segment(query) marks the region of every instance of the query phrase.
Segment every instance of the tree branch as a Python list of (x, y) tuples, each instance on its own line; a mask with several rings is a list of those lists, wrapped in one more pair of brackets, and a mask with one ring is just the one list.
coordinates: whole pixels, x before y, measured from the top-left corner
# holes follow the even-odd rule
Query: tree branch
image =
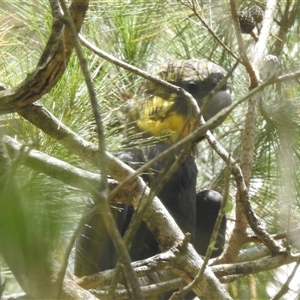
[[(219, 265), (212, 266), (205, 271), (207, 273), (211, 269), (215, 275), (222, 280), (226, 277), (230, 277), (234, 280), (247, 275), (275, 269), (281, 266), (286, 265), (299, 260), (300, 254), (295, 255), (289, 254), (277, 254), (279, 255), (265, 257), (254, 261), (250, 261), (231, 264)], [(193, 264), (184, 264), (185, 260), (185, 254), (180, 251), (178, 247), (144, 260), (142, 261), (134, 262), (133, 265), (135, 271), (139, 277), (146, 276), (153, 273), (162, 274), (159, 276), (165, 280), (173, 280), (174, 278), (171, 271), (174, 267), (178, 271), (178, 275), (185, 269), (190, 269), (191, 273), (196, 263), (198, 262), (192, 259)], [(77, 280), (77, 284), (87, 289), (98, 289), (110, 284), (113, 276), (114, 270), (110, 270), (84, 277)], [(221, 299), (218, 294), (213, 293), (209, 295), (209, 299)], [(202, 293), (198, 294), (199, 296), (208, 294), (202, 290)]]
[[(57, 20), (53, 22), (52, 29), (46, 48), (41, 56), (36, 68), (20, 85), (14, 88), (0, 92), (0, 114), (3, 114), (16, 111), (39, 99), (43, 95), (50, 91), (60, 78), (64, 71), (73, 48), (73, 41), (69, 31), (63, 28), (62, 24)], [(9, 259), (11, 255), (3, 250), (10, 246), (9, 243), (0, 247), (5, 260), (19, 282), (25, 292), (36, 298), (52, 298), (55, 294), (54, 289), (55, 283), (50, 273), (46, 270), (37, 270), (45, 267), (45, 262), (35, 261), (35, 264), (30, 264), (31, 260), (27, 262), (22, 270), (23, 249), (21, 244), (13, 249), (16, 256), (13, 260)], [(77, 286), (66, 278), (65, 279), (62, 292), (62, 297), (68, 299), (77, 299), (83, 297), (87, 299), (95, 299), (91, 294)], [(89, 2), (88, 0), (73, 0), (70, 7), (76, 24), (76, 31), (80, 30)], [(47, 288), (45, 283), (48, 279)]]
[[(218, 142), (210, 132), (206, 132), (206, 137), (209, 143), (214, 150), (225, 162), (230, 163), (231, 167), (231, 171), (235, 179), (240, 197), (239, 199), (244, 208), (244, 212), (246, 216), (251, 229), (255, 232), (258, 237), (269, 249), (273, 254), (283, 251), (272, 238), (264, 229), (260, 223), (253, 209), (249, 200), (249, 192), (245, 182), (243, 174), (239, 166), (235, 161), (228, 153)], [(225, 261), (224, 255), (219, 261)]]
[[(52, 30), (45, 49), (34, 71), (27, 75), (26, 79), (16, 87), (4, 91), (0, 91), (0, 115), (17, 111), (40, 99), (44, 95), (48, 93), (55, 85), (61, 77), (65, 70), (74, 46), (74, 41), (69, 29), (63, 27), (61, 22), (59, 20), (55, 20), (52, 26)], [(76, 29), (78, 33), (85, 17), (85, 13), (88, 7), (89, 0), (73, 0), (70, 6), (70, 10), (74, 19)]]
[[(186, 250), (181, 249), (180, 244), (167, 251), (142, 261), (136, 262), (132, 264), (136, 272), (142, 276), (164, 269), (169, 269), (174, 270), (176, 274), (180, 276), (186, 282), (190, 282), (192, 278), (194, 278), (202, 264), (202, 260), (191, 245), (189, 244)], [(226, 291), (212, 273), (209, 268), (206, 268), (204, 272), (203, 280), (195, 285), (193, 290), (199, 297), (203, 296), (207, 299), (231, 299)], [(113, 275), (113, 270), (107, 271), (103, 272), (82, 278), (76, 281), (78, 284), (83, 287), (88, 289), (99, 288), (99, 279), (102, 285), (105, 281), (108, 285)], [(168, 279), (174, 279), (174, 275), (167, 273), (164, 276)], [(110, 280), (107, 279), (105, 275), (109, 275)], [(144, 272), (148, 269), (148, 272)]]
[[(8, 136), (4, 136), (3, 139), (9, 152), (11, 157), (15, 157), (20, 155), (20, 163), (25, 165), (39, 172), (47, 175), (53, 178), (61, 181), (69, 185), (82, 190), (91, 194), (100, 181), (100, 175), (83, 170), (58, 159), (47, 155), (39, 151), (34, 150), (27, 146), (24, 146), (20, 143)], [(117, 182), (113, 180), (111, 182), (112, 186), (116, 186)], [(20, 154), (22, 149), (22, 154)]]
[[(56, 139), (70, 150), (84, 158), (88, 158), (93, 162), (96, 158), (95, 151), (97, 150), (94, 145), (83, 140), (53, 116), (45, 109), (40, 105), (32, 104), (31, 109), (27, 108), (22, 110), (20, 113), (27, 118), (38, 127)], [(158, 242), (162, 248), (167, 249), (171, 247), (175, 244), (183, 240), (183, 235), (176, 224), (160, 201), (155, 197), (151, 205), (147, 211), (144, 219), (150, 231), (154, 232)], [(135, 206), (143, 204), (150, 191), (140, 179), (138, 178), (123, 186), (131, 192), (131, 204)], [(116, 179), (121, 181), (128, 176), (132, 175), (134, 171), (129, 167), (115, 158), (111, 154), (107, 153), (109, 169)], [(171, 147), (171, 151), (193, 140), (198, 136), (203, 134), (214, 122), (218, 122), (218, 118), (222, 118), (228, 112), (222, 112), (198, 129), (193, 132), (188, 136), (175, 145)], [(207, 280), (214, 280), (212, 279), (207, 279), (207, 274), (205, 273), (205, 279), (203, 284), (207, 284)], [(184, 275), (191, 280), (195, 274), (193, 275)], [(218, 289), (223, 289), (220, 285)]]
[(289, 276), (286, 281), (282, 286), (278, 292), (271, 300), (279, 300), (283, 295), (287, 293), (289, 289), (289, 285), (292, 280), (295, 276), (300, 263), (300, 256), (299, 256), (295, 266), (293, 269), (293, 270)]
[[(250, 185), (252, 165), (253, 165), (253, 155), (255, 147), (256, 127), (257, 104), (262, 94), (257, 92), (252, 95), (248, 102), (248, 107), (246, 115), (245, 126), (242, 139), (242, 149), (240, 163), (243, 178), (245, 185), (244, 191), (240, 190), (239, 191), (236, 196), (236, 221), (234, 229), (227, 246), (222, 259), (229, 261), (233, 261), (237, 255), (239, 250), (244, 243), (246, 226), (248, 221), (252, 229), (256, 231), (256, 233), (269, 248), (274, 253), (280, 251), (280, 249), (274, 240), (273, 241), (264, 229), (263, 229), (251, 208), (248, 191)], [(262, 29), (255, 48), (256, 49), (252, 65), (248, 60), (244, 47), (236, 10), (235, 1), (230, 1), (231, 5), (232, 13), (241, 55), (250, 79), (250, 90), (258, 87), (259, 79), (259, 68), (262, 61), (271, 27), (276, 6), (276, 1), (268, 0)], [(237, 178), (242, 174), (236, 174)], [(246, 214), (247, 219), (243, 218)]]
[(138, 75), (143, 78), (151, 81), (155, 83), (159, 86), (164, 87), (168, 91), (173, 92), (181, 96), (186, 100), (187, 100), (188, 104), (191, 109), (193, 115), (198, 116), (200, 113), (200, 109), (195, 99), (187, 91), (182, 88), (172, 84), (159, 78), (148, 73), (121, 60), (120, 60), (113, 56), (100, 49), (85, 39), (85, 37), (80, 34), (79, 37), (80, 41), (90, 50), (94, 53), (106, 60), (126, 70)]
[(250, 86), (255, 88), (258, 84), (258, 80), (257, 75), (254, 70), (250, 62), (246, 52), (246, 48), (242, 37), (242, 34), (239, 21), (238, 19), (238, 15), (236, 6), (236, 2), (235, 0), (231, 0), (230, 3), (233, 22), (234, 27), (239, 49), (239, 53), (241, 57), (241, 59), (249, 75), (250, 81)]
[(227, 45), (223, 43), (221, 39), (217, 36), (215, 32), (207, 23), (201, 15), (201, 12), (199, 13), (196, 7), (194, 0), (190, 1), (192, 2), (185, 3), (184, 1), (180, 0), (178, 0), (179, 3), (187, 7), (192, 10), (192, 11), (211, 35), (221, 46), (222, 47), (236, 60), (239, 61), (239, 59), (231, 50)]
[[(99, 162), (98, 166), (101, 174), (101, 180), (97, 190), (94, 194), (94, 198), (97, 203), (98, 207), (102, 211), (102, 215), (105, 225), (117, 251), (119, 260), (123, 264), (125, 272), (124, 276), (126, 276), (130, 285), (130, 289), (133, 297), (137, 299), (143, 299), (143, 296), (135, 274), (131, 266), (131, 259), (121, 235), (117, 227), (112, 213), (109, 206), (108, 197), (107, 172), (107, 161), (105, 151), (105, 145), (104, 130), (99, 107), (91, 78), (83, 52), (78, 41), (76, 28), (73, 20), (64, 0), (59, 0), (64, 13), (63, 19), (69, 28), (74, 44), (75, 48), (86, 83), (89, 94), (93, 112), (95, 119), (98, 137), (98, 158)], [(63, 279), (67, 265), (67, 261), (66, 260), (59, 273), (61, 282)], [(81, 224), (83, 228), (84, 223), (79, 224), (78, 232)], [(69, 248), (70, 252), (71, 248)]]
[(283, 265), (290, 264), (290, 263), (298, 261), (300, 254), (295, 255), (281, 254), (277, 254), (279, 255), (270, 256), (253, 261), (248, 262), (244, 262), (238, 263), (213, 266), (211, 268), (217, 277), (232, 275), (237, 275), (242, 274), (244, 275), (258, 273), (264, 271), (275, 269)]

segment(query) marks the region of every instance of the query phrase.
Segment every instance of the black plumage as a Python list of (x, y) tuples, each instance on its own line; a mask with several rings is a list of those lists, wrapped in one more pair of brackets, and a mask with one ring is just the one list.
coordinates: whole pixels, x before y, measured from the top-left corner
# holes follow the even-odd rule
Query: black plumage
[[(197, 168), (194, 159), (191, 155), (187, 155), (184, 160), (176, 169), (174, 173), (169, 177), (157, 195), (183, 232), (188, 232), (194, 235), (196, 220), (196, 188)], [(130, 253), (133, 261), (143, 259), (156, 254), (159, 253), (159, 247), (154, 237), (143, 222), (132, 242)], [(170, 145), (163, 143), (159, 143), (152, 147), (148, 147), (141, 150), (137, 149), (131, 152), (132, 161), (130, 162), (126, 161), (134, 167), (133, 162), (144, 162), (154, 158), (170, 147)], [(169, 166), (175, 162), (176, 157), (180, 154), (178, 150), (166, 160), (156, 162), (153, 166), (150, 175), (147, 173), (142, 175), (143, 179), (151, 187), (155, 187), (155, 179), (157, 178), (167, 165)], [(133, 209), (129, 207), (129, 212), (127, 218), (128, 224), (133, 213)]]
[[(143, 86), (141, 94), (141, 102), (130, 104), (126, 113), (130, 124), (128, 132), (129, 138), (138, 132), (146, 133), (142, 137), (153, 136), (159, 139), (154, 145), (137, 148), (118, 154), (119, 158), (134, 168), (157, 156), (168, 148), (177, 140), (189, 134), (197, 120), (197, 116), (190, 116), (185, 99), (167, 91), (159, 86), (147, 81)], [(197, 168), (194, 158), (193, 145), (187, 151), (174, 172), (164, 183), (157, 195), (184, 233), (191, 232), (191, 242), (200, 255), (205, 255), (210, 239), (222, 202), (222, 197), (218, 192), (206, 190), (196, 194)], [(88, 275), (114, 267), (117, 259), (116, 252), (106, 231), (100, 214), (95, 216), (85, 227), (77, 242), (75, 260), (75, 275), (80, 276)], [(188, 60), (171, 62), (161, 68), (157, 76), (189, 91), (196, 100), (200, 107), (203, 103), (204, 97), (221, 82), (226, 73), (221, 67), (206, 60)], [(130, 252), (133, 261), (143, 259), (159, 253), (159, 246), (154, 237), (143, 221), (132, 241)], [(210, 101), (204, 114), (206, 120), (210, 119), (225, 107), (231, 104), (231, 96), (225, 83)], [(156, 178), (168, 167), (172, 164), (181, 153), (181, 148), (166, 159), (156, 162), (152, 167), (151, 171), (142, 175), (145, 182), (151, 187), (156, 188)], [(123, 204), (120, 209), (114, 211), (119, 230), (123, 236), (134, 212), (133, 208)], [(226, 218), (224, 216), (212, 256), (216, 257), (222, 253), (225, 241)], [(186, 119), (191, 126), (186, 126), (187, 130), (181, 132)]]
[[(174, 219), (184, 233), (188, 232), (191, 233), (191, 242), (194, 246), (196, 251), (203, 256), (205, 255), (211, 236), (222, 202), (222, 196), (218, 193), (211, 190), (207, 190), (196, 193), (196, 188), (197, 168), (194, 159), (191, 155), (187, 155), (164, 185), (157, 195)], [(108, 269), (114, 268), (117, 259), (116, 252), (105, 228), (101, 215), (94, 215), (92, 220), (86, 225), (77, 243), (75, 269), (75, 275), (80, 277)], [(159, 253), (159, 246), (154, 237), (143, 221), (131, 243), (130, 255), (133, 261), (144, 259)], [(167, 149), (169, 145), (164, 143), (160, 143), (152, 147), (144, 148), (143, 150), (137, 149), (125, 154), (123, 153), (119, 154), (121, 159), (125, 159), (127, 163), (134, 167), (138, 166), (137, 162), (141, 163), (146, 160), (151, 160)], [(134, 212), (133, 208), (124, 204), (118, 209), (113, 209), (117, 225), (121, 233), (124, 234), (128, 226)], [(224, 215), (212, 256), (215, 257), (221, 254), (223, 250), (225, 242), (226, 222), (226, 217)], [(144, 181), (148, 183), (151, 188), (152, 178), (156, 178), (165, 166), (166, 160), (155, 163), (152, 169), (151, 176), (147, 173), (142, 175)], [(178, 153), (170, 157), (169, 164), (173, 164)], [(88, 210), (94, 206), (90, 201)]]
[[(114, 268), (117, 260), (117, 254), (113, 243), (108, 234), (101, 214), (95, 214), (92, 218), (84, 227), (76, 243), (75, 257), (74, 270), (74, 274), (79, 277), (93, 274), (100, 271)], [(120, 232), (124, 231), (127, 221), (127, 216), (128, 206), (124, 204), (115, 204), (112, 210), (116, 224)], [(85, 213), (92, 209), (96, 205), (91, 198), (89, 198), (85, 209)]]

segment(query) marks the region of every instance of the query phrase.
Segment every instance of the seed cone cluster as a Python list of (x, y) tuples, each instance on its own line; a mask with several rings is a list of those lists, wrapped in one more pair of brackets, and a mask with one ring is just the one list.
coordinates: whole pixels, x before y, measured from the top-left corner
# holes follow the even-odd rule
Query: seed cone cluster
[(243, 33), (250, 34), (258, 23), (261, 23), (263, 19), (263, 10), (258, 6), (256, 5), (251, 7), (251, 8), (247, 10), (243, 10), (238, 12), (238, 17), (240, 25), (241, 31)]

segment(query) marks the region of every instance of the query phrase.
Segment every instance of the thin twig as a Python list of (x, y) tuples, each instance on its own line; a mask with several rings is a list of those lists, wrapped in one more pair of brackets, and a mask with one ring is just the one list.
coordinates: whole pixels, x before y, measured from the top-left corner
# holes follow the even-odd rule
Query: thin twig
[(300, 71), (296, 71), (294, 72), (293, 72), (279, 76), (268, 81), (268, 85), (272, 85), (271, 84), (283, 82), (291, 80), (295, 80), (299, 78), (300, 76)]
[(279, 300), (283, 295), (287, 293), (289, 289), (289, 285), (292, 280), (295, 276), (300, 263), (300, 257), (299, 257), (297, 262), (293, 269), (293, 270), (289, 276), (286, 281), (281, 287), (277, 294), (273, 297), (272, 296), (271, 300)]
[[(206, 122), (204, 120), (201, 116), (202, 112), (206, 108), (206, 104), (208, 104), (210, 99), (215, 95), (226, 82), (233, 72), (237, 66), (239, 62), (237, 61), (231, 69), (221, 81), (217, 85), (213, 90), (208, 93), (204, 99), (204, 103), (201, 108), (197, 116), (199, 120), (199, 124), (195, 124), (194, 128), (192, 128), (191, 133), (186, 138), (182, 139), (168, 148), (168, 149), (150, 161), (149, 161), (141, 167), (133, 174), (120, 183), (120, 185), (110, 194), (109, 199), (112, 199), (117, 193), (119, 188), (121, 188), (128, 183), (138, 175), (141, 174), (152, 166), (156, 162), (166, 157), (177, 149), (182, 147), (192, 142), (195, 140), (199, 139), (200, 136), (204, 135), (205, 131), (210, 128), (214, 128), (219, 125), (221, 120), (224, 120), (224, 117), (228, 115), (235, 107), (247, 99), (245, 98), (241, 99), (230, 106), (224, 109), (212, 118)], [(156, 77), (148, 74), (150, 80), (156, 80)], [(194, 98), (190, 95), (193, 100), (193, 106), (194, 104)]]
[(230, 182), (230, 172), (231, 166), (230, 161), (228, 161), (226, 170), (227, 170), (225, 177), (225, 182), (224, 195), (221, 207), (216, 220), (210, 240), (208, 248), (205, 255), (203, 263), (199, 271), (195, 277), (189, 284), (184, 287), (178, 292), (173, 293), (172, 297), (169, 299), (181, 299), (198, 283), (203, 279), (203, 275), (206, 267), (208, 264), (212, 254), (214, 250), (215, 244), (223, 218), (225, 214), (225, 210), (228, 197)]
[[(131, 221), (127, 229), (123, 238), (126, 246), (129, 248), (131, 242), (143, 219), (145, 214), (152, 202), (154, 198), (159, 192), (170, 177), (176, 170), (186, 155), (187, 149), (186, 149), (190, 143), (183, 144), (184, 149), (182, 149), (181, 153), (176, 157), (175, 161), (170, 163), (170, 159), (165, 162), (163, 170), (160, 170), (159, 176), (152, 182), (150, 192), (142, 206), (138, 208), (133, 216)], [(120, 264), (118, 264), (116, 270), (115, 275), (113, 279), (109, 289), (109, 297), (111, 297), (113, 291), (116, 286), (118, 277), (120, 272)], [(147, 173), (151, 172), (149, 168)], [(172, 154), (169, 158), (174, 156)]]
[(180, 87), (179, 87), (152, 75), (145, 71), (131, 65), (121, 60), (120, 60), (104, 51), (100, 49), (91, 43), (80, 34), (79, 39), (84, 45), (94, 53), (98, 55), (104, 59), (124, 69), (138, 75), (143, 78), (151, 81), (163, 87), (169, 91), (177, 94), (181, 96), (188, 101), (189, 107), (191, 107), (195, 116), (199, 115), (200, 111), (199, 107), (195, 99), (187, 91)]
[(130, 286), (133, 297), (137, 299), (143, 299), (143, 296), (141, 292), (137, 277), (132, 268), (131, 264), (131, 260), (128, 252), (120, 234), (116, 226), (113, 215), (112, 215), (108, 201), (107, 169), (107, 162), (105, 150), (105, 143), (104, 130), (99, 107), (88, 68), (86, 59), (85, 58), (80, 44), (78, 40), (77, 33), (73, 20), (64, 0), (60, 0), (61, 7), (64, 12), (64, 17), (63, 19), (69, 27), (74, 40), (74, 45), (86, 83), (88, 90), (96, 123), (97, 127), (98, 140), (99, 162), (98, 166), (101, 174), (101, 180), (99, 189), (95, 194), (98, 208), (101, 208), (103, 218), (107, 229), (117, 250), (119, 258), (122, 263), (131, 286)]
[(236, 2), (235, 0), (231, 0), (230, 2), (232, 18), (233, 19), (233, 23), (238, 44), (240, 56), (243, 63), (249, 75), (250, 81), (250, 87), (256, 87), (258, 84), (258, 79), (252, 66), (246, 53), (246, 48), (243, 41), (240, 25), (238, 18), (238, 15), (236, 6)]
[(240, 167), (228, 153), (219, 143), (213, 135), (210, 132), (206, 132), (206, 137), (209, 143), (215, 152), (226, 162), (230, 162), (231, 166), (231, 171), (235, 179), (240, 197), (241, 204), (243, 205), (245, 215), (251, 228), (259, 238), (269, 249), (273, 254), (281, 253), (283, 250), (276, 242), (267, 232), (263, 227), (255, 213), (253, 209), (249, 200), (249, 191), (246, 184), (243, 174)]
[[(257, 104), (261, 96), (258, 91), (259, 85), (259, 78), (258, 69), (263, 58), (261, 49), (257, 49), (257, 47), (265, 49), (267, 41), (266, 37), (270, 32), (270, 24), (272, 24), (274, 11), (275, 11), (274, 0), (269, 0), (267, 4), (262, 30), (262, 37), (259, 36), (256, 46), (256, 53), (253, 60), (253, 65), (250, 63), (245, 51), (239, 24), (236, 6), (236, 1), (231, 0), (230, 4), (239, 47), (241, 55), (250, 79), (250, 87), (249, 98), (242, 141), (242, 149), (240, 163), (242, 173), (239, 175), (239, 169), (235, 168), (231, 169), (238, 172), (234, 175), (237, 181), (242, 174), (242, 180), (245, 185), (243, 189), (241, 186), (236, 196), (236, 221), (234, 229), (229, 241), (228, 246), (225, 250), (222, 257), (225, 260), (233, 260), (237, 255), (239, 250), (243, 244), (248, 221), (252, 229), (256, 231), (265, 244), (269, 247), (271, 251), (275, 253), (281, 250), (274, 240), (264, 230), (260, 224), (253, 210), (246, 210), (251, 207), (249, 200), (249, 195), (248, 191), (250, 184), (251, 174), (253, 163), (254, 152), (255, 146), (256, 128)], [(256, 90), (255, 94), (252, 90)], [(247, 219), (244, 216), (246, 215)]]
[(290, 32), (290, 29), (298, 18), (299, 14), (299, 10), (298, 5), (300, 4), (296, 1), (294, 2), (292, 7), (291, 8), (292, 1), (285, 1), (285, 6), (284, 11), (282, 15), (279, 28), (279, 32), (277, 34), (278, 37), (275, 42), (273, 46), (273, 54), (277, 56), (281, 55), (282, 52), (286, 44), (286, 40)]
[(239, 59), (231, 50), (227, 45), (223, 43), (221, 39), (217, 36), (214, 30), (208, 25), (204, 19), (200, 14), (197, 9), (195, 5), (194, 0), (190, 1), (192, 2), (188, 4), (181, 0), (178, 0), (179, 3), (187, 7), (193, 11), (193, 12), (201, 22), (211, 35), (232, 57), (236, 59), (235, 60), (239, 61)]
[[(287, 238), (299, 237), (300, 240), (300, 227), (296, 227), (298, 228), (293, 229), (288, 232), (277, 233), (271, 236), (276, 240)], [(246, 238), (246, 242), (251, 242), (256, 243), (260, 241), (258, 237), (256, 236), (251, 235)]]
[(254, 261), (243, 262), (230, 264), (211, 266), (211, 269), (215, 274), (218, 278), (221, 277), (230, 275), (249, 274), (253, 274), (261, 272), (275, 269), (281, 266), (289, 264), (298, 261), (300, 257), (300, 254), (294, 254), (296, 255), (288, 254), (277, 254), (279, 255), (265, 257)]
[(61, 292), (60, 288), (64, 279), (69, 260), (70, 254), (73, 248), (74, 244), (76, 240), (83, 228), (86, 223), (90, 221), (93, 216), (98, 212), (99, 208), (99, 206), (95, 206), (95, 207), (82, 216), (80, 220), (72, 234), (68, 242), (63, 255), (61, 265), (58, 271), (57, 275), (58, 295), (59, 296)]
[(90, 99), (95, 120), (96, 124), (96, 129), (98, 137), (99, 165), (98, 165), (102, 178), (101, 193), (107, 192), (107, 186), (106, 182), (107, 176), (107, 162), (105, 152), (105, 144), (104, 129), (100, 112), (100, 108), (98, 103), (97, 98), (86, 60), (80, 44), (78, 40), (78, 34), (75, 27), (73, 20), (64, 0), (59, 0), (62, 8), (64, 12), (64, 17), (61, 19), (69, 26), (71, 34), (74, 40), (74, 46), (80, 65), (86, 84)]

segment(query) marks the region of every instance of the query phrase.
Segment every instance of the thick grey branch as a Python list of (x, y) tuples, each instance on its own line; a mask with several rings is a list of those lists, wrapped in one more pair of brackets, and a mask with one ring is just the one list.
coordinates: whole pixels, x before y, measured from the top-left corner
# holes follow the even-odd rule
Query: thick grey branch
[[(179, 244), (179, 247), (174, 247), (166, 252), (164, 252), (155, 256), (142, 261), (133, 263), (133, 266), (138, 274), (142, 276), (149, 275), (149, 272), (156, 272), (165, 269), (169, 269), (171, 265), (172, 270), (184, 280), (189, 283), (196, 275), (203, 262), (192, 246), (188, 244), (188, 248), (182, 251)], [(204, 272), (203, 280), (194, 286), (194, 292), (203, 299), (231, 299), (230, 297), (211, 271), (210, 268), (206, 268)], [(99, 283), (109, 284), (114, 271), (107, 271), (100, 273), (85, 277), (76, 281), (80, 286), (91, 289), (99, 287)], [(165, 279), (166, 280), (174, 279), (174, 273), (173, 275), (170, 269), (164, 273)], [(104, 277), (108, 276), (108, 278)]]
[[(92, 144), (87, 142), (82, 139), (48, 112), (41, 105), (33, 104), (31, 109), (27, 108), (21, 111), (21, 114), (37, 126), (64, 145), (69, 149), (85, 159), (89, 158), (92, 162), (96, 157), (97, 148)], [(149, 229), (154, 232), (157, 239), (162, 248), (166, 249), (183, 240), (183, 235), (176, 224), (160, 201), (155, 197), (151, 205), (147, 211), (144, 219)], [(131, 193), (131, 204), (136, 205), (141, 203), (149, 194), (149, 190), (139, 178), (137, 178), (129, 184), (124, 186)], [(121, 162), (108, 153), (107, 154), (110, 173), (115, 175), (115, 179), (122, 181), (127, 176), (132, 175), (134, 171), (126, 165)], [(203, 134), (213, 122), (217, 122), (217, 116), (208, 122), (200, 129), (194, 132), (178, 145), (183, 145), (189, 141), (194, 139), (199, 133)], [(204, 279), (211, 281), (215, 280), (216, 287), (219, 293), (223, 293), (223, 287), (217, 284), (217, 279), (211, 279), (206, 279), (208, 275), (205, 272)], [(182, 272), (181, 276), (185, 276), (186, 280), (191, 280), (196, 273), (188, 273)], [(189, 263), (185, 260), (185, 264)]]
[[(27, 146), (24, 146), (20, 143), (8, 136), (4, 136), (3, 140), (8, 148), (9, 152), (12, 157), (19, 155), (19, 162), (41, 173), (47, 174), (53, 178), (61, 181), (69, 185), (80, 189), (89, 193), (94, 192), (95, 188), (100, 182), (100, 175), (83, 170), (75, 167), (63, 161), (53, 157), (47, 155), (39, 151), (34, 150)], [(118, 183), (114, 180), (115, 185)]]
[[(8, 136), (4, 136), (3, 140), (11, 157), (19, 156), (19, 162), (24, 165), (39, 172), (61, 181), (73, 187), (80, 189), (85, 192), (93, 194), (100, 181), (100, 175), (95, 173), (89, 172), (79, 168), (75, 167), (70, 164), (59, 159), (55, 158), (36, 150), (32, 149), (28, 146), (24, 146), (20, 143)], [(129, 193), (123, 189), (120, 189), (118, 194), (115, 195), (114, 202), (125, 202), (130, 203), (131, 198)], [(112, 179), (108, 179), (109, 189), (112, 190), (116, 188), (118, 184), (118, 182)]]

